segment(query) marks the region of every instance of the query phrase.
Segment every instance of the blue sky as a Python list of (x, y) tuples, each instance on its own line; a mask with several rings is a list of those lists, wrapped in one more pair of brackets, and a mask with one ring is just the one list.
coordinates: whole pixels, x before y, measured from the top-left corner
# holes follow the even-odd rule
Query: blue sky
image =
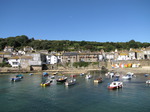
[(129, 41), (133, 39), (140, 42), (150, 42), (150, 0), (0, 0), (0, 38), (5, 38), (13, 36), (26, 35), (30, 38), (34, 37), (35, 39), (52, 40), (69, 40), (82, 41), (82, 40), (86, 41), (109, 42), (125, 42)]

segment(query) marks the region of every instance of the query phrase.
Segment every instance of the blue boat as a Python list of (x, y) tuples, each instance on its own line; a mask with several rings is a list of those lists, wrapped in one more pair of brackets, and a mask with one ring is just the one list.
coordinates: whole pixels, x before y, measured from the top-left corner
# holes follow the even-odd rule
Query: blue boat
[(148, 74), (143, 75), (146, 77), (147, 77), (150, 75)]
[(48, 73), (47, 72), (43, 72), (43, 76), (48, 76)]
[(28, 74), (31, 76), (34, 74), (32, 73)]
[(23, 75), (22, 74), (18, 74), (17, 76), (16, 74), (16, 78), (23, 78)]
[(115, 78), (114, 81), (119, 81), (119, 78)]
[(12, 80), (10, 81), (16, 82), (21, 80), (22, 79), (18, 77), (14, 77), (10, 79)]

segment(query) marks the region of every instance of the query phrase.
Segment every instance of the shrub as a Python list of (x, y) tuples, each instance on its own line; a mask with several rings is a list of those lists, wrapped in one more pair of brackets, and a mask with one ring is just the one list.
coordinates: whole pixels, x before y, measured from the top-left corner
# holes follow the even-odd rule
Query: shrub
[(90, 62), (75, 62), (74, 61), (73, 66), (77, 68), (78, 67), (86, 67), (90, 65)]
[(0, 67), (11, 67), (11, 65), (5, 62), (1, 63), (0, 62)]

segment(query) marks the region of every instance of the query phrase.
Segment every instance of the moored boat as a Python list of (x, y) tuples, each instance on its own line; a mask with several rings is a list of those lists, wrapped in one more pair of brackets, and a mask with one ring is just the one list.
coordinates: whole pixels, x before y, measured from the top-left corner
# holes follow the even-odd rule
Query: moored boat
[(43, 76), (48, 76), (48, 73), (47, 72), (43, 72)]
[(63, 76), (61, 77), (57, 77), (59, 78), (55, 81), (60, 82), (66, 82), (67, 78), (68, 77)]
[(84, 73), (80, 73), (80, 76), (84, 76)]
[(29, 73), (30, 76), (34, 75), (32, 74), (34, 73)]
[(148, 74), (144, 74), (145, 77), (148, 77), (150, 75)]
[(102, 82), (102, 78), (100, 77), (96, 79), (93, 81), (96, 83), (101, 83)]
[(118, 89), (123, 87), (123, 82), (119, 81), (113, 81), (112, 83), (108, 85), (108, 89)]
[(53, 72), (53, 75), (57, 75), (58, 73), (59, 72), (55, 72), (54, 74)]
[(115, 73), (114, 72), (110, 72), (109, 74), (110, 78), (114, 77)]
[(16, 74), (16, 78), (21, 78), (22, 80), (23, 76), (22, 74), (18, 74), (17, 76)]
[(147, 79), (146, 84), (150, 84), (150, 80), (148, 80)]
[(46, 86), (50, 86), (50, 83), (53, 81), (49, 80), (44, 83), (39, 84), (44, 87)]
[(55, 79), (55, 76), (54, 75), (50, 75), (49, 77), (48, 75), (48, 79)]
[(88, 76), (87, 74), (85, 78), (87, 79), (91, 79), (92, 77), (93, 76), (89, 74)]
[(130, 80), (132, 77), (132, 76), (128, 74), (124, 76), (123, 75), (122, 79)]
[(70, 79), (66, 81), (65, 84), (66, 86), (70, 86), (76, 84), (76, 79)]
[(120, 76), (119, 72), (118, 74), (117, 72), (114, 76), (116, 77), (114, 78), (119, 78)]
[(13, 77), (12, 76), (11, 81), (16, 82), (21, 80), (21, 78), (19, 77)]

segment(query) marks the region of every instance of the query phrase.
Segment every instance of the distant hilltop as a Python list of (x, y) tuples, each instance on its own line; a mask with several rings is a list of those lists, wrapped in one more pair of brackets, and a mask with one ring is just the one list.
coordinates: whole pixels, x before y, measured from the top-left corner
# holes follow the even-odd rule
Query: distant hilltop
[(145, 42), (143, 43), (134, 41), (136, 40), (131, 40), (127, 42), (98, 42), (84, 41), (78, 41), (60, 40), (44, 40), (40, 39), (36, 40), (34, 38), (30, 38), (25, 35), (21, 35), (21, 36), (12, 37), (4, 38), (0, 38), (0, 51), (2, 51), (3, 50), (5, 46), (12, 46), (16, 49), (15, 50), (21, 49), (26, 46), (30, 46), (34, 49), (39, 50), (58, 51), (56, 52), (63, 51), (69, 52), (74, 51), (93, 51), (99, 51), (103, 49), (106, 52), (115, 51), (115, 49), (122, 50), (129, 50), (131, 48), (136, 49), (141, 48), (145, 48), (150, 46), (150, 43)]

